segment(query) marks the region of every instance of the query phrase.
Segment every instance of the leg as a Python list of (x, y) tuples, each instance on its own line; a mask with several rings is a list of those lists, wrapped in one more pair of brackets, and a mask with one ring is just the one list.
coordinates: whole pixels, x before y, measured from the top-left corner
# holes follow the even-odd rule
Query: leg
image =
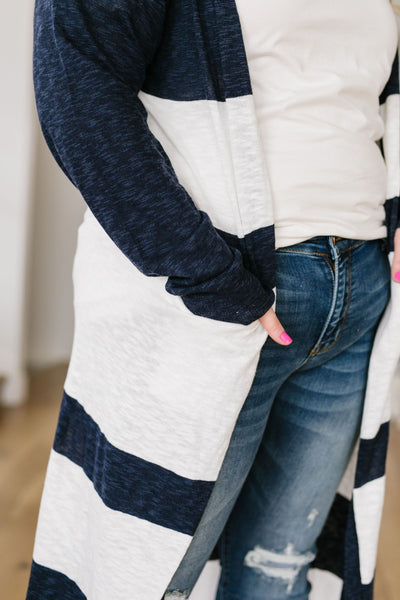
[[(311, 252), (297, 255), (289, 254), (278, 254), (279, 266), (277, 287), (279, 291), (277, 306), (278, 314), (288, 330), (296, 339), (297, 343), (291, 347), (280, 346), (268, 338), (262, 350), (253, 383), (236, 423), (225, 458), (205, 511), (185, 555), (166, 590), (165, 600), (188, 597), (213, 549), (227, 520), (256, 455), (276, 392), (285, 380), (306, 358), (310, 350), (325, 324), (332, 298), (331, 271), (323, 258), (312, 252), (312, 247)], [(310, 298), (308, 290), (314, 288), (318, 289), (319, 304), (315, 306), (314, 298)], [(312, 309), (314, 313), (313, 323), (308, 325), (306, 317)], [(309, 286), (304, 287), (303, 282), (307, 278)]]
[(263, 379), (264, 369), (258, 369), (251, 390), (237, 420), (224, 461), (206, 508), (186, 553), (178, 568), (170, 582), (163, 598), (167, 600), (179, 599), (186, 600), (189, 596), (204, 566), (210, 555), (227, 520), (252, 464), (263, 433), (275, 393), (280, 381), (270, 381), (271, 388), (266, 395), (267, 382)]
[(256, 458), (218, 543), (222, 568), (217, 600), (282, 600), (286, 598), (307, 600), (310, 589), (307, 577), (308, 568), (315, 555), (315, 542), (322, 528), (359, 433), (368, 363), (375, 327), (366, 332), (357, 342), (330, 360), (328, 352), (314, 358), (289, 377), (277, 393)]
[[(251, 389), (237, 421), (224, 462), (205, 511), (185, 556), (174, 575), (166, 591), (165, 600), (188, 597), (223, 528), (236, 501), (259, 448), (274, 398), (279, 390), (295, 371), (316, 364), (338, 330), (342, 346), (336, 345), (324, 359), (337, 355), (360, 339), (366, 331), (375, 325), (387, 299), (382, 288), (388, 281), (387, 259), (382, 253), (378, 243), (357, 245), (358, 258), (353, 264), (353, 271), (358, 270), (361, 274), (354, 273), (355, 279), (364, 283), (357, 286), (357, 293), (350, 294), (350, 282), (349, 271), (351, 248), (356, 248), (352, 240), (341, 241), (342, 253), (333, 272), (331, 264), (332, 248), (326, 237), (311, 240), (277, 252), (277, 314), (295, 340), (289, 348), (280, 346), (268, 338), (261, 352), (256, 374)], [(317, 347), (320, 355), (309, 358)], [(241, 515), (246, 527), (246, 514)], [(370, 276), (359, 279), (365, 272)], [(341, 326), (346, 321), (347, 329)], [(249, 594), (248, 599), (256, 600)], [(233, 595), (225, 598), (237, 598)]]

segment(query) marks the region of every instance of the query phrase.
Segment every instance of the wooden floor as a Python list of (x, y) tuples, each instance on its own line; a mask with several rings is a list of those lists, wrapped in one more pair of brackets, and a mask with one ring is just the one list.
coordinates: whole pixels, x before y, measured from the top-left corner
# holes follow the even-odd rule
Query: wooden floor
[[(29, 576), (35, 530), (40, 500), (49, 453), (53, 441), (67, 365), (63, 365), (31, 374), (29, 401), (24, 406), (15, 409), (0, 407), (0, 600), (24, 600)], [(392, 423), (387, 464), (387, 480), (385, 504), (379, 545), (375, 593), (375, 600), (400, 600), (400, 429)]]

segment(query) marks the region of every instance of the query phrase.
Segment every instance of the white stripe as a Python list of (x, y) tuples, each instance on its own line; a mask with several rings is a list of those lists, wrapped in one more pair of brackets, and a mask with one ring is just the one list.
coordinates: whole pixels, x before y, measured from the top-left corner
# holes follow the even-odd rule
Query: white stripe
[(267, 337), (266, 331), (257, 319), (247, 326), (196, 316), (185, 307), (180, 297), (169, 294), (165, 289), (166, 277), (146, 277), (120, 251), (93, 216), (87, 212), (78, 232), (78, 241), (73, 270), (75, 317), (74, 339), (65, 385), (66, 392), (79, 401), (96, 422), (111, 444), (127, 452), (160, 465), (188, 478), (215, 480), (223, 460), (237, 417), (253, 381), (261, 348)]
[(179, 181), (189, 193), (197, 207), (208, 213), (214, 225), (227, 232), (242, 237), (256, 229), (273, 224), (273, 206), (269, 180), (263, 155), (252, 94), (229, 99), (224, 102), (212, 100), (178, 101), (161, 98), (139, 91), (139, 97), (148, 112), (148, 126), (168, 155)]
[(387, 169), (387, 183), (386, 198), (389, 199), (399, 195), (400, 189), (400, 170), (399, 166), (400, 148), (400, 94), (390, 94), (382, 105), (380, 105), (379, 110), (385, 124), (383, 139), (383, 147)]
[[(391, 386), (400, 355), (400, 285), (391, 280), (391, 297), (379, 324), (375, 337), (370, 359), (361, 432), (361, 439), (372, 439), (376, 436), (381, 425), (389, 420), (391, 413)], [(393, 251), (389, 255), (389, 261), (392, 265), (393, 257)]]
[(76, 583), (89, 600), (160, 600), (192, 537), (171, 530), (109, 508), (104, 504), (81, 468), (67, 458), (52, 450), (50, 456), (40, 508), (33, 554), (34, 560), (40, 564), (65, 574)]
[(351, 500), (353, 492), (355, 476), (357, 464), (359, 445), (360, 439), (358, 439), (353, 451), (352, 455), (348, 463), (346, 470), (338, 487), (337, 492), (342, 496), (348, 500)]
[(221, 572), (221, 566), (219, 558), (207, 561), (189, 597), (192, 600), (210, 600), (215, 599)]
[(354, 489), (353, 498), (354, 513), (357, 535), (359, 551), (361, 582), (366, 585), (373, 580), (375, 568), (377, 553), (380, 525), (384, 500), (385, 482), (385, 475), (379, 478), (371, 481), (359, 488)]
[(308, 573), (308, 578), (312, 586), (311, 592), (309, 596), (309, 600), (338, 600), (341, 596), (343, 585), (342, 579), (328, 571), (315, 568), (311, 568)]

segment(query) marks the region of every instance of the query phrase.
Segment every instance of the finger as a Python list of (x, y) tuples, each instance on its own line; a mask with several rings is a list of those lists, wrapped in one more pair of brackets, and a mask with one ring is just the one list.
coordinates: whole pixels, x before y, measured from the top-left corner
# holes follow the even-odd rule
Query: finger
[(289, 345), (292, 341), (289, 335), (285, 332), (284, 328), (277, 317), (273, 309), (271, 307), (264, 316), (259, 319), (266, 330), (269, 336), (276, 342), (282, 345)]
[(394, 253), (391, 270), (391, 275), (394, 282), (400, 283), (400, 228), (397, 228), (394, 239)]

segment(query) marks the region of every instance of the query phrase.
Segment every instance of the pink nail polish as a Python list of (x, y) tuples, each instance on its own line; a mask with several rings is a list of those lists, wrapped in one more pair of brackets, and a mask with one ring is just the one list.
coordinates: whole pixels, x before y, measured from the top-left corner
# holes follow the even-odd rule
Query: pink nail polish
[(396, 281), (400, 282), (400, 271), (398, 271), (396, 272), (394, 277)]
[(292, 341), (292, 339), (285, 331), (281, 333), (280, 338), (280, 339), (286, 343), (291, 343)]

